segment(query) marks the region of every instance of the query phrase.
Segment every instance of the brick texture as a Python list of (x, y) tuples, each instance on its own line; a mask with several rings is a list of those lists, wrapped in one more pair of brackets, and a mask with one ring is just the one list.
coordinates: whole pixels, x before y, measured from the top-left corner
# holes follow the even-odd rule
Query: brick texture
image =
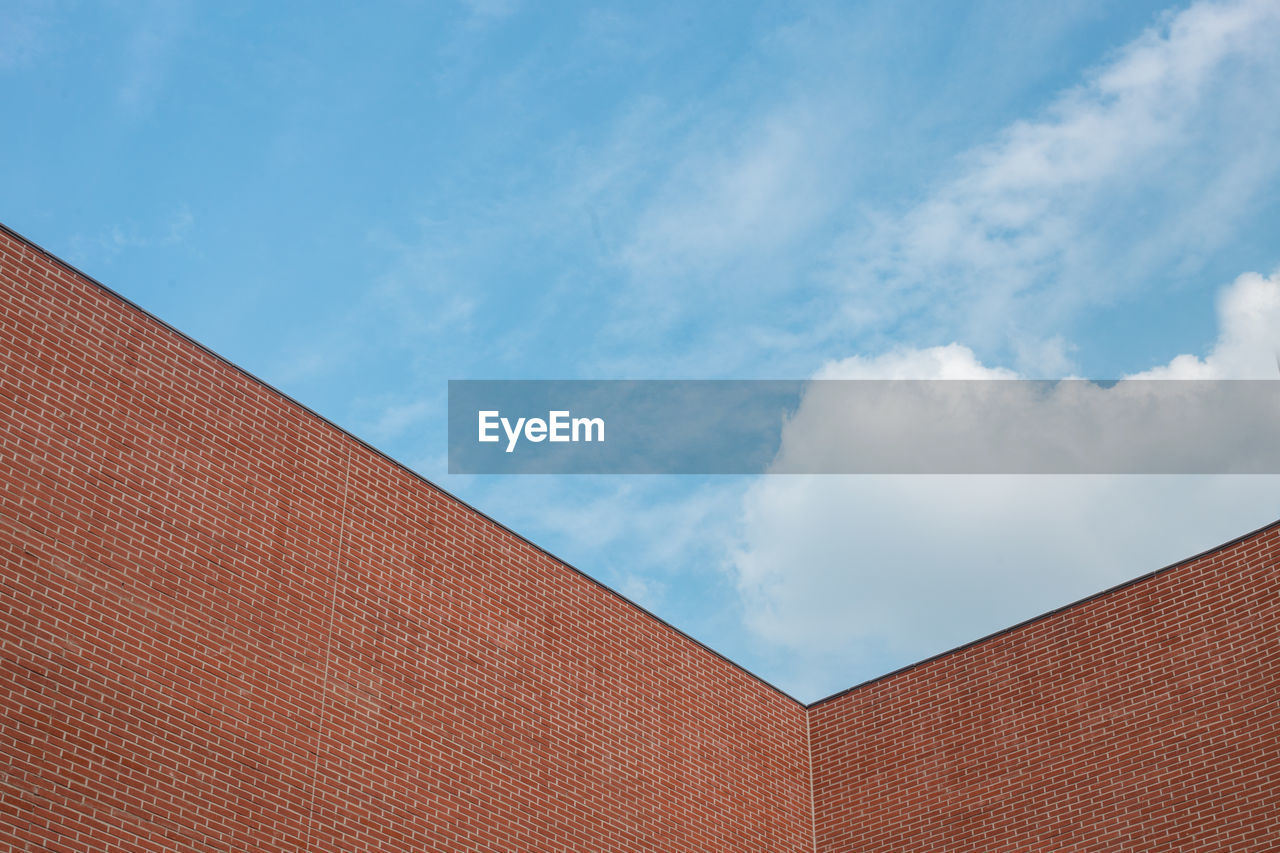
[(819, 851), (876, 851), (1275, 851), (1280, 845), (1280, 531), (1275, 526), (1229, 546), (989, 639), (816, 704), (811, 710), (816, 825)]
[(810, 843), (811, 820), (805, 709), (19, 240), (0, 232), (0, 414), (0, 562), (0, 850), (795, 850)]
[(505, 850), (837, 851), (1274, 850), (1280, 842), (1280, 527), (807, 708), (788, 698), (240, 371), (9, 232), (0, 235), (0, 851)]

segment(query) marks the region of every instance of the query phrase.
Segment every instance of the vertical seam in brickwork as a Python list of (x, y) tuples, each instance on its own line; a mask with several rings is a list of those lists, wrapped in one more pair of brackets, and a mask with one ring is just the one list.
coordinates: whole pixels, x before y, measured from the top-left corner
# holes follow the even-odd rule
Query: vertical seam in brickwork
[(338, 588), (342, 571), (347, 525), (347, 515), (351, 458), (351, 444), (348, 442), (345, 460), (337, 547), (332, 565), (332, 581), (324, 632), (325, 644), (321, 675), (321, 687), (320, 710), (315, 740), (313, 762), (310, 781), (311, 787), (306, 816), (306, 840), (304, 850), (312, 849), (315, 826), (315, 809), (321, 748), (329, 701), (329, 676)]
[(813, 853), (817, 853), (816, 824), (816, 804), (813, 762), (812, 729), (813, 709), (805, 709), (806, 731), (806, 746), (808, 761), (808, 777), (810, 801), (810, 817), (811, 839)]

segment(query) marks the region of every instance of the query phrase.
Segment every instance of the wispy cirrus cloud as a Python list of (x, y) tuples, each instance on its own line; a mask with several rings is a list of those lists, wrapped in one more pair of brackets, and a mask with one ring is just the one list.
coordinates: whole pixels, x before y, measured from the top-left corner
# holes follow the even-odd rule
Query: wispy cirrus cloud
[(744, 258), (776, 252), (814, 226), (838, 199), (824, 177), (825, 156), (819, 150), (832, 144), (830, 128), (800, 105), (787, 105), (761, 118), (744, 132), (738, 144), (722, 150), (692, 152), (678, 164), (652, 204), (640, 216), (621, 257), (637, 276), (654, 277), (670, 272), (704, 271), (742, 262)]
[(869, 226), (851, 231), (833, 255), (831, 280), (848, 294), (845, 309), (836, 322), (859, 328), (934, 329), (984, 348), (1028, 353), (1023, 368), (1042, 369), (1031, 357), (1039, 344), (1089, 305), (1106, 304), (1139, 291), (1171, 286), (1196, 267), (1265, 201), (1280, 172), (1280, 62), (1280, 6), (1266, 0), (1198, 4), (1167, 17), (1059, 97), (1040, 117), (1011, 124), (993, 141), (960, 157), (953, 175), (901, 213), (868, 210)]
[[(653, 353), (629, 353), (627, 343), (666, 335), (662, 358), (674, 365), (703, 363), (724, 374), (750, 370), (750, 364), (811, 366), (840, 348), (876, 351), (901, 340), (920, 345), (957, 339), (1039, 376), (1072, 372), (1078, 323), (1093, 309), (1167, 289), (1205, 286), (1198, 277), (1268, 199), (1280, 171), (1280, 59), (1280, 15), (1272, 2), (1202, 2), (1169, 14), (1027, 117), (992, 132), (986, 142), (945, 153), (911, 111), (928, 103), (920, 93), (901, 93), (902, 103), (882, 103), (874, 86), (860, 96), (867, 69), (848, 56), (885, 49), (859, 40), (869, 22), (829, 22), (819, 16), (782, 27), (761, 42), (760, 53), (788, 73), (773, 80), (747, 62), (715, 106), (702, 111), (651, 102), (646, 123), (625, 128), (628, 144), (604, 145), (579, 157), (567, 182), (589, 208), (604, 261), (621, 274), (601, 360), (626, 372)], [(1048, 50), (1079, 21), (1064, 13), (1055, 33), (1039, 36)], [(880, 174), (897, 170), (931, 177), (919, 185), (900, 185)], [(691, 316), (703, 317), (697, 337), (682, 334)], [(760, 96), (738, 100), (734, 94), (754, 84)], [(832, 41), (857, 46), (834, 52)]]
[(73, 258), (79, 263), (109, 263), (124, 251), (149, 250), (180, 246), (188, 241), (195, 226), (196, 218), (187, 204), (181, 204), (167, 216), (146, 225), (130, 220), (114, 224), (91, 236), (75, 235), (71, 241)]

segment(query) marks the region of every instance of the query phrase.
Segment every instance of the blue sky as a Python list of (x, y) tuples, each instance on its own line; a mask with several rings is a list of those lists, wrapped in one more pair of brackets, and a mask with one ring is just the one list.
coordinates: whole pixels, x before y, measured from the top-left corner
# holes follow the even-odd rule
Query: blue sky
[(1280, 320), (1280, 3), (975, 2), (528, 4), (513, 0), (347, 4), (13, 2), (0, 8), (0, 220), (341, 425), (784, 688), (811, 699), (1230, 538), (1280, 516), (1272, 478), (450, 478), (444, 471), (447, 378), (804, 378), (812, 376), (1273, 376)]

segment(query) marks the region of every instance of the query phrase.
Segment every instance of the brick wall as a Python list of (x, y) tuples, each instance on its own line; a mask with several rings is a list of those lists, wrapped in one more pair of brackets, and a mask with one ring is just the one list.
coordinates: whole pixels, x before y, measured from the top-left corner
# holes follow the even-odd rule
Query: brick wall
[(1280, 846), (1280, 531), (1275, 526), (1225, 548), (950, 654), (818, 703), (811, 709), (817, 848), (823, 851), (1161, 851), (1274, 851)]
[(811, 844), (805, 709), (7, 233), (0, 233), (0, 444), (5, 468), (0, 487), (0, 850), (795, 850)]
[(1277, 849), (1280, 827), (1280, 527), (1273, 527), (1154, 576), (804, 708), (8, 233), (0, 230), (0, 809), (0, 850), (780, 850), (819, 851), (1255, 851)]

